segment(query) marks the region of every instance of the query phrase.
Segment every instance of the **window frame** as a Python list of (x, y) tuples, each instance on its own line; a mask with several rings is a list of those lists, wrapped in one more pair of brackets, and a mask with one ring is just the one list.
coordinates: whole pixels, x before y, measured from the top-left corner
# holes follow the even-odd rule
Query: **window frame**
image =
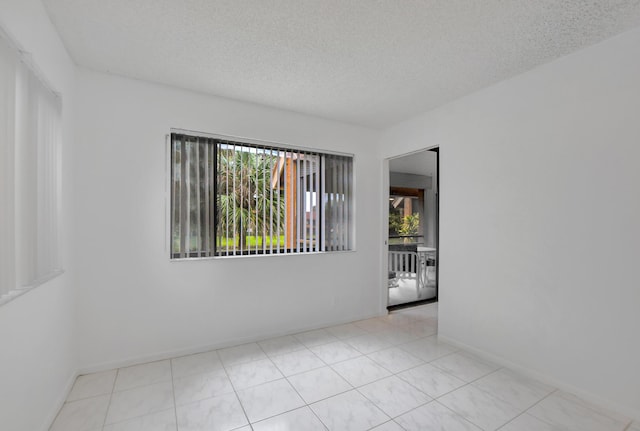
[[(171, 262), (193, 261), (204, 260), (286, 256), (311, 255), (333, 253), (351, 253), (357, 251), (356, 230), (356, 200), (357, 196), (356, 183), (356, 154), (311, 147), (298, 146), (285, 143), (197, 131), (179, 128), (170, 128), (170, 132), (165, 135), (165, 225), (165, 250)], [(351, 159), (350, 178), (350, 199), (349, 203), (350, 223), (348, 227), (350, 238), (349, 243), (351, 247), (343, 250), (294, 251), (281, 253), (248, 253), (229, 255), (217, 255), (214, 247), (214, 255), (208, 256), (174, 257), (172, 229), (172, 167), (173, 163), (172, 152), (172, 134), (180, 134), (195, 138), (199, 138), (233, 142), (241, 145), (245, 144), (250, 147), (267, 148), (284, 151), (317, 153), (321, 155), (331, 156), (346, 157)], [(214, 183), (214, 195), (217, 201), (218, 181)], [(216, 219), (214, 230), (217, 230), (218, 223)]]

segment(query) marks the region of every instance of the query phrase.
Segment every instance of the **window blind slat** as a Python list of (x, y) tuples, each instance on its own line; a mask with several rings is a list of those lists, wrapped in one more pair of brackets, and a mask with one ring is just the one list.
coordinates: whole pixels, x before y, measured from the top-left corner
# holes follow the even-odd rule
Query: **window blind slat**
[[(230, 250), (229, 244), (230, 242), (230, 232), (234, 232), (232, 226), (235, 226), (234, 219), (234, 215), (228, 208), (229, 203), (230, 199), (229, 196), (235, 196), (235, 177), (233, 172), (231, 168), (232, 151), (229, 146), (226, 146), (225, 153), (227, 158), (225, 164), (226, 173), (225, 177), (227, 193), (225, 198), (227, 211), (226, 212), (226, 230), (225, 234), (226, 248), (226, 253), (228, 257)], [(228, 193), (231, 187), (231, 195)], [(229, 182), (232, 182), (230, 187)]]
[(180, 213), (181, 209), (180, 200), (181, 183), (180, 179), (181, 159), (180, 145), (178, 139), (172, 137), (171, 144), (172, 161), (171, 165), (172, 171), (172, 205), (171, 214), (172, 218), (171, 231), (171, 244), (172, 254), (180, 253), (180, 234), (179, 230), (181, 225)]
[(290, 239), (289, 224), (287, 223), (287, 219), (289, 216), (289, 188), (288, 184), (289, 180), (289, 172), (290, 166), (288, 158), (288, 154), (285, 150), (283, 161), (283, 176), (285, 216), (283, 221), (284, 225), (284, 246), (283, 251), (286, 255), (290, 246)]
[(288, 252), (293, 253), (296, 241), (295, 232), (296, 223), (295, 208), (296, 199), (295, 201), (296, 192), (295, 187), (296, 183), (295, 174), (295, 163), (294, 152), (289, 152), (289, 171), (288, 175), (289, 193), (287, 197), (287, 202), (289, 206), (288, 218), (289, 222), (289, 229), (290, 241), (288, 247)]
[(327, 251), (333, 251), (332, 242), (333, 234), (331, 231), (331, 226), (333, 226), (333, 190), (332, 186), (333, 182), (333, 156), (327, 156), (327, 171), (325, 172), (326, 178), (327, 208), (326, 212), (327, 214), (325, 228), (326, 233), (327, 237)]
[(294, 212), (296, 219), (296, 252), (300, 254), (300, 242), (302, 231), (302, 221), (300, 215), (300, 193), (302, 189), (300, 186), (300, 170), (301, 154), (299, 151), (296, 155), (296, 173), (295, 180), (296, 188), (298, 192), (294, 198), (293, 202), (296, 204), (296, 208)]
[(251, 202), (254, 207), (253, 213), (250, 216), (253, 221), (252, 231), (252, 235), (255, 239), (254, 251), (257, 255), (259, 242), (258, 238), (259, 232), (259, 222), (260, 218), (259, 211), (259, 199), (257, 196), (259, 195), (258, 186), (258, 176), (259, 174), (258, 169), (259, 165), (258, 158), (258, 152), (256, 148), (255, 152), (255, 156), (251, 162), (251, 169), (254, 177), (251, 182), (252, 190), (249, 196)]
[[(267, 173), (266, 169), (268, 166), (268, 160), (265, 148), (261, 148), (261, 163), (260, 165), (262, 170), (261, 173), (261, 178), (260, 182), (261, 186), (261, 191), (260, 189), (261, 197), (260, 197), (262, 204), (262, 253), (265, 254), (267, 245), (267, 205), (272, 201), (267, 201), (267, 196), (268, 192), (266, 188), (269, 183), (267, 180)], [(269, 209), (272, 207), (269, 204)]]
[(336, 246), (337, 250), (343, 250), (343, 199), (344, 195), (343, 184), (344, 186), (343, 180), (342, 159), (338, 158), (336, 161), (336, 178), (337, 188), (336, 192), (337, 202), (337, 223), (338, 229), (336, 241)]
[(274, 233), (273, 224), (273, 211), (274, 207), (273, 205), (274, 201), (273, 188), (273, 173), (274, 163), (275, 157), (274, 159), (273, 155), (271, 150), (269, 153), (269, 170), (268, 181), (270, 198), (269, 213), (269, 227), (268, 231), (269, 237), (269, 243), (270, 253), (273, 254), (273, 231)]
[(348, 234), (347, 207), (347, 202), (348, 204), (347, 195), (348, 180), (347, 171), (347, 164), (345, 159), (343, 158), (341, 163), (342, 173), (342, 249), (343, 251), (348, 249), (347, 245), (348, 241)]
[(189, 160), (187, 146), (186, 137), (182, 137), (180, 145), (182, 154), (181, 161), (181, 173), (183, 177), (181, 180), (181, 191), (180, 195), (181, 199), (181, 214), (180, 219), (181, 223), (180, 248), (180, 257), (187, 257), (187, 250), (189, 206), (188, 191), (189, 173), (187, 168), (189, 163)]
[(353, 164), (351, 160), (346, 163), (347, 175), (347, 184), (345, 200), (346, 212), (347, 212), (346, 229), (345, 229), (347, 236), (346, 249), (351, 251), (352, 247), (353, 227), (352, 200), (353, 192), (352, 194), (353, 174)]
[(300, 156), (299, 152), (293, 153), (292, 181), (293, 191), (291, 198), (292, 208), (292, 219), (294, 220), (293, 227), (293, 252), (300, 253), (300, 224), (299, 207), (300, 195), (299, 197), (300, 189), (299, 179), (300, 173)]
[[(279, 254), (282, 249), (282, 244), (280, 243), (281, 229), (281, 191), (280, 193), (281, 188), (281, 184), (280, 180), (281, 176), (282, 158), (279, 149), (277, 155), (278, 166), (276, 176), (277, 174), (277, 191), (278, 189), (277, 198), (278, 209), (277, 216), (277, 234), (278, 242), (277, 253)], [(286, 239), (284, 239), (284, 244), (286, 244)]]
[(303, 224), (304, 222), (304, 251), (308, 252), (312, 251), (312, 225), (313, 221), (312, 217), (313, 205), (312, 179), (311, 166), (311, 155), (305, 152), (304, 169), (304, 183), (305, 187), (304, 202), (305, 202)]
[(201, 139), (197, 137), (194, 147), (195, 164), (194, 169), (194, 182), (193, 187), (195, 194), (195, 212), (195, 251), (198, 257), (200, 257), (202, 249), (201, 238), (202, 225), (201, 218), (201, 180), (200, 176), (201, 172), (201, 160), (200, 155), (201, 143)]
[(210, 189), (210, 203), (211, 207), (210, 222), (213, 225), (210, 231), (213, 236), (211, 239), (211, 246), (210, 255), (213, 256), (216, 250), (219, 250), (221, 246), (221, 239), (223, 235), (223, 229), (226, 229), (226, 219), (222, 220), (220, 213), (220, 203), (217, 197), (221, 187), (225, 187), (222, 178), (223, 166), (218, 145), (211, 145), (210, 148), (209, 156), (212, 161), (210, 169), (210, 178), (212, 182)]
[(338, 187), (337, 168), (337, 156), (332, 156), (332, 170), (331, 174), (332, 182), (332, 241), (331, 251), (338, 251), (338, 246), (337, 242), (338, 234), (340, 227), (338, 219), (338, 200), (337, 191)]
[(309, 244), (308, 249), (311, 253), (315, 251), (315, 243), (314, 239), (315, 227), (315, 208), (314, 204), (315, 188), (314, 163), (315, 165), (315, 154), (310, 154), (308, 162), (308, 173), (309, 195), (309, 208), (308, 215), (309, 219), (308, 223), (309, 229), (308, 236)]
[(320, 251), (320, 223), (321, 219), (320, 215), (320, 211), (322, 195), (320, 189), (320, 158), (317, 154), (314, 159), (314, 166), (315, 164), (314, 173), (314, 189), (316, 200), (316, 204), (314, 210), (315, 244), (314, 251)]
[(209, 160), (210, 146), (207, 142), (201, 150), (204, 157), (203, 169), (204, 167), (204, 186), (202, 191), (204, 195), (204, 229), (203, 240), (204, 256), (209, 256), (211, 248), (212, 248), (210, 240), (210, 228), (214, 225), (211, 223), (210, 204), (210, 190), (212, 189), (211, 185), (209, 168), (210, 158)]
[(228, 211), (231, 213), (230, 233), (231, 237), (227, 239), (230, 243), (231, 255), (235, 255), (237, 250), (238, 231), (237, 214), (236, 206), (238, 201), (238, 193), (239, 187), (238, 183), (239, 177), (235, 162), (236, 158), (236, 147), (234, 143), (230, 148), (229, 160), (228, 162), (230, 167), (231, 185), (232, 192), (230, 196), (227, 196), (228, 205), (231, 205), (231, 210)]
[(323, 224), (322, 222), (323, 233), (322, 237), (323, 251), (330, 251), (330, 231), (327, 227), (331, 225), (331, 202), (330, 195), (331, 191), (330, 182), (330, 164), (331, 160), (330, 156), (323, 156), (323, 169), (324, 175), (322, 183), (323, 185), (323, 207), (322, 211), (323, 215)]
[(327, 157), (323, 154), (320, 159), (320, 172), (325, 173), (320, 181), (320, 191), (319, 202), (321, 203), (319, 211), (322, 217), (319, 221), (321, 233), (319, 241), (320, 243), (321, 251), (326, 251), (327, 231), (326, 233), (327, 215), (326, 209), (328, 205), (327, 193), (326, 188), (326, 180), (327, 176), (326, 173), (327, 165), (326, 161)]
[(300, 249), (303, 253), (307, 251), (306, 241), (307, 239), (307, 216), (306, 218), (307, 211), (307, 199), (306, 174), (306, 153), (302, 153), (300, 163), (299, 161), (300, 169), (299, 179), (300, 185), (300, 208), (298, 212), (300, 219), (300, 228), (301, 232), (300, 237), (301, 242)]

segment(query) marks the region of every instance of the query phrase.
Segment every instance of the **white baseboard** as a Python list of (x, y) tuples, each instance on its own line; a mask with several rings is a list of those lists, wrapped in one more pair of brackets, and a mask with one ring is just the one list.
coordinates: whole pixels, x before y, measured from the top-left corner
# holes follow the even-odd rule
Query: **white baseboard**
[(57, 400), (53, 405), (49, 413), (45, 417), (44, 423), (39, 429), (42, 431), (48, 431), (56, 418), (60, 410), (63, 406), (71, 390), (76, 379), (80, 374), (77, 372), (73, 372), (68, 379), (63, 390), (61, 392)]
[(379, 316), (386, 314), (386, 309), (382, 312), (353, 316), (347, 319), (342, 319), (335, 321), (330, 321), (308, 325), (284, 331), (260, 333), (245, 337), (222, 340), (211, 344), (202, 345), (181, 349), (169, 350), (141, 356), (131, 357), (124, 359), (93, 364), (81, 367), (76, 375), (80, 375), (97, 372), (134, 365), (149, 362), (163, 360), (186, 355), (204, 352), (268, 339), (328, 327)]
[(515, 363), (504, 358), (474, 347), (470, 346), (455, 339), (439, 334), (437, 339), (469, 352), (481, 358), (517, 372), (525, 376), (562, 390), (573, 394), (586, 401), (594, 404), (626, 417), (631, 421), (640, 421), (640, 410), (621, 406), (609, 400), (600, 397), (576, 387), (566, 382)]

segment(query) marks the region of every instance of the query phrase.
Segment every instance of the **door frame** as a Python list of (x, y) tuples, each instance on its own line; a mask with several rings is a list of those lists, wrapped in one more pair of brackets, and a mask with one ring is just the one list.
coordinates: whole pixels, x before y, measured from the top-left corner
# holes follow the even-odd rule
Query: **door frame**
[(440, 159), (441, 155), (440, 150), (440, 145), (432, 145), (405, 153), (387, 157), (382, 160), (382, 167), (383, 171), (382, 180), (382, 190), (380, 202), (380, 210), (382, 214), (381, 245), (382, 244), (380, 256), (380, 270), (379, 279), (381, 280), (380, 299), (380, 314), (387, 314), (388, 300), (388, 235), (389, 223), (388, 204), (390, 184), (390, 179), (389, 164), (390, 160), (408, 156), (426, 151), (431, 151), (436, 152), (436, 182), (437, 186), (436, 199), (436, 242), (437, 246), (436, 257), (436, 292), (435, 301), (439, 301), (440, 279), (439, 263), (440, 259), (440, 191), (441, 187), (440, 178)]

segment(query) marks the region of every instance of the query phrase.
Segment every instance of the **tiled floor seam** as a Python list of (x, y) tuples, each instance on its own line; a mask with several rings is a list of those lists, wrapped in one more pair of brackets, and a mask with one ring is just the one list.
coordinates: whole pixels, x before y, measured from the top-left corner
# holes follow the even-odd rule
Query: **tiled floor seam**
[(116, 382), (120, 371), (119, 367), (117, 370), (116, 368), (116, 375), (115, 375), (111, 391), (109, 395), (109, 399), (103, 422), (102, 428), (104, 431), (104, 429), (107, 425), (107, 419), (111, 405), (112, 400), (115, 389)]
[[(509, 370), (505, 367), (501, 367), (496, 370), (491, 372), (472, 381), (467, 384), (472, 386), (488, 395), (501, 401), (506, 403), (510, 403), (511, 401), (500, 396), (485, 389), (480, 386), (472, 385), (482, 379), (491, 375), (499, 372), (503, 370)], [(550, 392), (541, 398), (525, 408), (521, 414), (515, 417), (521, 416), (520, 415), (525, 413), (532, 408), (557, 391), (559, 389), (555, 389)]]
[[(559, 391), (560, 390), (556, 388), (555, 387), (553, 391), (552, 391), (544, 397), (539, 400), (531, 406), (525, 410), (522, 414), (527, 414), (530, 410), (543, 401), (554, 394), (555, 393)], [(554, 424), (547, 421), (535, 415), (530, 415), (532, 416), (538, 420), (546, 424), (556, 428), (561, 428), (556, 424)]]
[[(393, 420), (416, 409), (420, 408), (436, 400), (427, 394), (421, 391), (417, 388), (414, 388), (417, 390), (426, 395), (429, 399), (430, 400), (419, 405), (414, 407), (403, 413), (393, 416), (390, 415), (384, 411), (382, 412), (384, 413), (392, 419), (389, 421), (395, 421)], [(358, 390), (361, 387), (354, 389), (364, 397), (375, 405), (375, 403), (364, 394)], [(382, 411), (382, 409), (376, 405), (376, 407)], [(375, 382), (370, 382), (373, 383)]]
[(174, 415), (176, 427), (176, 431), (177, 430), (179, 429), (177, 413), (177, 404), (175, 387), (174, 370), (173, 372), (174, 364), (173, 360), (170, 360), (170, 367), (171, 379), (173, 398), (174, 403), (173, 406)]
[(460, 414), (447, 406), (445, 404), (441, 403), (436, 399), (435, 398), (433, 402), (437, 402), (440, 406), (442, 406), (450, 411), (457, 416), (458, 416), (463, 420), (471, 424), (476, 427), (480, 430), (484, 430), (483, 429), (480, 425), (476, 424)]
[[(234, 394), (239, 403), (246, 420), (249, 425), (251, 424), (248, 415), (242, 402), (239, 397), (238, 392), (233, 382), (230, 377), (227, 367), (221, 357), (220, 362), (224, 371), (226, 376), (230, 383)], [(179, 425), (176, 423), (177, 430), (179, 431)], [(261, 346), (258, 345), (263, 352), (264, 354), (264, 351)], [(250, 426), (251, 430), (254, 428)], [(176, 410), (177, 412), (177, 405)]]
[[(322, 421), (320, 417), (318, 417), (314, 410), (311, 408), (310, 404), (306, 401), (295, 387), (288, 379), (285, 375), (285, 379), (304, 403), (304, 407), (308, 408), (317, 419), (322, 423), (324, 427), (328, 430), (328, 426)], [(297, 409), (302, 408), (303, 407), (298, 407)], [(338, 394), (335, 394), (331, 396), (334, 396)], [(289, 411), (297, 410), (293, 409)], [(320, 401), (319, 399), (318, 401), (314, 401), (316, 402)], [(326, 397), (329, 398), (331, 397)], [(284, 413), (279, 413), (282, 414)], [(277, 416), (279, 415), (274, 415)]]
[[(528, 409), (527, 409), (516, 416), (501, 426), (495, 431), (497, 431), (501, 430), (506, 427), (511, 423), (515, 421), (520, 417), (526, 414), (527, 414)], [(547, 423), (543, 421), (541, 421), (544, 423)]]

